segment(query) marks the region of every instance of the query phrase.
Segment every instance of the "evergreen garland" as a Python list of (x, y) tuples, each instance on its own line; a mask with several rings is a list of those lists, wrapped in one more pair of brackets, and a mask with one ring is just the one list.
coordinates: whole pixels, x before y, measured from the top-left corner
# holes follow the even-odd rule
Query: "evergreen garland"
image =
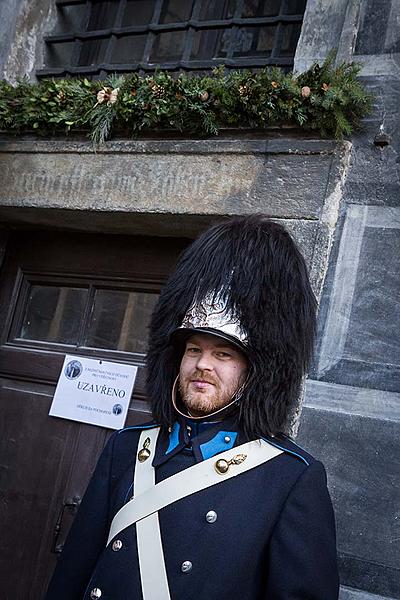
[(136, 74), (111, 75), (105, 81), (81, 79), (45, 79), (34, 85), (24, 80), (15, 85), (0, 80), (0, 131), (17, 133), (34, 131), (42, 135), (50, 135), (88, 130), (92, 141), (100, 144), (111, 137), (114, 131), (136, 136), (140, 131), (168, 130), (205, 135), (215, 135), (223, 128), (249, 128), (262, 129), (273, 126), (290, 125), (340, 139), (359, 127), (361, 119), (371, 111), (372, 97), (356, 79), (361, 67), (353, 63), (346, 63), (333, 67), (334, 54), (330, 54), (322, 66), (315, 64), (307, 71), (299, 75), (284, 72), (278, 68), (266, 68), (256, 73), (238, 70), (226, 73), (223, 66), (215, 69), (210, 75), (191, 75), (183, 74), (173, 77), (168, 72), (158, 71), (153, 75), (143, 77)]

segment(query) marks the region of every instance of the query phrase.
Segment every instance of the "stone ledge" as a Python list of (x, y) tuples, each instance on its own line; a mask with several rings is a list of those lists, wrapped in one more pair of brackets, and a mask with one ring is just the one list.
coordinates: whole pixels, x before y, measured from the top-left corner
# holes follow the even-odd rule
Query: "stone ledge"
[(366, 418), (393, 421), (400, 423), (400, 393), (384, 391), (383, 390), (363, 388), (316, 380), (308, 379), (306, 383), (306, 389), (304, 405), (308, 408), (331, 412), (344, 413), (348, 415), (354, 415)]
[(4, 175), (4, 184), (0, 191), (0, 207), (43, 208), (135, 213), (184, 214), (197, 214), (203, 216), (245, 214), (261, 212), (280, 218), (318, 220), (326, 214), (325, 201), (333, 183), (339, 181), (344, 168), (340, 156), (344, 149), (331, 141), (286, 139), (266, 140), (232, 139), (214, 140), (151, 140), (110, 142), (96, 152), (90, 142), (76, 141), (42, 140), (1, 141), (0, 146), (0, 167)]
[(161, 154), (170, 153), (185, 154), (189, 153), (202, 154), (301, 154), (309, 155), (316, 154), (332, 154), (341, 144), (330, 139), (310, 139), (287, 137), (280, 138), (252, 137), (236, 139), (220, 137), (209, 139), (146, 139), (126, 140), (122, 139), (109, 141), (97, 148), (88, 140), (66, 138), (62, 139), (43, 140), (36, 137), (20, 137), (16, 139), (3, 134), (0, 138), (0, 153), (6, 152), (19, 153), (60, 153), (103, 154), (126, 153), (132, 154), (153, 153)]
[(358, 590), (353, 588), (350, 588), (345, 586), (341, 586), (339, 594), (339, 600), (396, 600), (395, 598), (391, 598), (373, 594), (371, 594), (362, 590)]

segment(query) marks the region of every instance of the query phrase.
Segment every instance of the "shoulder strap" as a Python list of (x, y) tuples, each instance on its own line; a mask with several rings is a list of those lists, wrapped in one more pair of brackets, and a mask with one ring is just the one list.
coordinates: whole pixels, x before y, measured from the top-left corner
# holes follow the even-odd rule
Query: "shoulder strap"
[(135, 497), (122, 507), (115, 516), (111, 524), (107, 545), (119, 533), (126, 528), (180, 499), (212, 486), (223, 482), (232, 477), (237, 476), (270, 460), (281, 454), (283, 450), (275, 447), (262, 439), (249, 442), (208, 459), (184, 470), (162, 481), (146, 491)]
[[(165, 600), (170, 600), (169, 588), (165, 564), (159, 523), (158, 512), (154, 512), (147, 517), (137, 522), (136, 527), (138, 556), (143, 599), (148, 600), (160, 599)], [(155, 482), (155, 472), (152, 466), (152, 460), (160, 427), (151, 429), (143, 430), (139, 439), (138, 453), (136, 461), (134, 477), (134, 490), (135, 498), (154, 488)]]

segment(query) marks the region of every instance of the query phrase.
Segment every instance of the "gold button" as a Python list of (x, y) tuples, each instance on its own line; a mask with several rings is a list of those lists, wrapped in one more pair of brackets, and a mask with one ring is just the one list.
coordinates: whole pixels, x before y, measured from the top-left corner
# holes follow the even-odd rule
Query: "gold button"
[(115, 540), (112, 545), (112, 550), (115, 551), (119, 551), (121, 549), (123, 545), (121, 540)]
[(223, 459), (219, 459), (215, 464), (215, 468), (216, 470), (219, 474), (223, 474), (227, 472), (229, 468), (229, 462)]
[(95, 600), (101, 597), (102, 593), (102, 592), (100, 588), (93, 588), (90, 594), (90, 598), (93, 600)]
[(138, 458), (139, 462), (143, 462), (147, 460), (150, 457), (151, 453), (149, 449), (150, 445), (150, 438), (146, 438), (144, 442), (143, 447), (139, 452), (138, 454)]
[(222, 475), (226, 473), (229, 469), (231, 465), (238, 465), (242, 463), (248, 457), (244, 454), (237, 454), (231, 460), (220, 459), (213, 465), (217, 473)]

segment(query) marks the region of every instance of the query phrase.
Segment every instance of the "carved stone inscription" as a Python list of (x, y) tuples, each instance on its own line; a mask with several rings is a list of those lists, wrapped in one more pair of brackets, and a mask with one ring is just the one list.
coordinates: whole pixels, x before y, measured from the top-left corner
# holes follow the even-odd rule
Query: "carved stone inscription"
[(0, 188), (0, 205), (7, 206), (60, 208), (139, 212), (214, 214), (264, 212), (278, 216), (318, 218), (323, 202), (332, 159), (332, 155), (260, 154), (199, 154), (83, 154), (13, 153), (0, 153), (0, 167), (7, 185)]

